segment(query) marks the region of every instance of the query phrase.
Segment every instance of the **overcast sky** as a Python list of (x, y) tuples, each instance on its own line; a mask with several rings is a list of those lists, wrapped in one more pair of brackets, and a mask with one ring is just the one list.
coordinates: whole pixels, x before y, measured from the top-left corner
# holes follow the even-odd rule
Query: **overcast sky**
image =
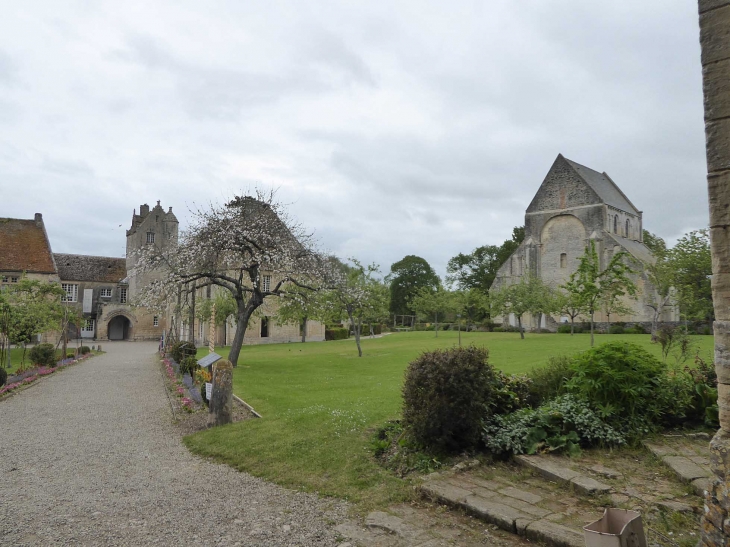
[(132, 213), (143, 202), (171, 206), (185, 228), (189, 207), (256, 188), (278, 188), (278, 197), (299, 221), (316, 232), (323, 246), (341, 256), (379, 263), (384, 272), (407, 253), (425, 257), (442, 276), (449, 257), (485, 244), (500, 244), (524, 218), (524, 212), (558, 153), (611, 176), (644, 214), (644, 227), (670, 240), (708, 223), (697, 2), (684, 0), (586, 2), (577, 0), (405, 1), (194, 1), (6, 2), (0, 18), (0, 216), (27, 218), (42, 212), (54, 252), (123, 256)]

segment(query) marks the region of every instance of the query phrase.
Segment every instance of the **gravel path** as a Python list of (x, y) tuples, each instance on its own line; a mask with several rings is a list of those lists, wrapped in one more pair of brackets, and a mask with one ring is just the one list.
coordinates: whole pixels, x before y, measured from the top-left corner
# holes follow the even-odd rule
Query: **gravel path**
[(212, 464), (188, 453), (171, 423), (171, 414), (157, 360), (153, 356), (157, 343), (104, 343), (105, 354), (43, 379), (39, 384), (0, 403), (0, 545), (269, 545), (337, 545), (337, 533), (332, 528), (347, 518), (345, 504), (287, 490), (222, 465)]

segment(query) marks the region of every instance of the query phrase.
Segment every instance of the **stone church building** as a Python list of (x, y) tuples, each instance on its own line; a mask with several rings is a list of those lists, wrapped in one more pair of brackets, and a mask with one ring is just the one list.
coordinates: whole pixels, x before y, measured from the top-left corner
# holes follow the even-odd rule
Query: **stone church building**
[[(0, 286), (16, 283), (24, 276), (43, 281), (60, 283), (66, 295), (63, 299), (66, 305), (74, 308), (83, 317), (82, 324), (71, 326), (69, 337), (95, 341), (118, 340), (159, 340), (175, 323), (177, 339), (189, 340), (191, 330), (196, 345), (207, 345), (209, 333), (208, 322), (196, 319), (193, 326), (183, 320), (173, 323), (171, 313), (156, 313), (133, 304), (139, 289), (154, 276), (154, 272), (140, 277), (135, 272), (137, 251), (148, 245), (164, 246), (177, 243), (179, 223), (171, 208), (165, 211), (158, 200), (156, 207), (151, 208), (145, 203), (133, 212), (131, 226), (126, 232), (126, 258), (53, 253), (42, 215), (38, 212), (33, 219), (0, 218)], [(276, 303), (267, 302), (258, 318), (252, 319), (243, 343), (250, 344), (297, 341), (301, 339), (301, 325), (280, 325), (274, 319)], [(230, 344), (236, 325), (230, 321), (226, 325), (218, 328), (216, 334), (216, 345)], [(324, 340), (324, 325), (310, 320), (307, 325), (307, 339), (313, 341)], [(211, 290), (207, 288), (198, 290), (198, 302), (211, 297)], [(60, 333), (45, 333), (43, 340), (55, 343), (60, 338)]]
[[(576, 270), (589, 242), (594, 240), (602, 268), (606, 266), (614, 254), (622, 250), (630, 254), (632, 268), (638, 272), (633, 277), (639, 291), (637, 299), (625, 298), (623, 304), (632, 311), (628, 316), (610, 316), (610, 322), (650, 322), (654, 313), (647, 305), (654, 292), (643, 270), (642, 265), (654, 261), (651, 251), (643, 244), (643, 215), (609, 176), (558, 155), (525, 213), (525, 239), (518, 248), (499, 269), (492, 288), (497, 288), (518, 282), (524, 275), (538, 276), (546, 285), (557, 288), (566, 283)], [(567, 322), (568, 317), (543, 317), (541, 328), (555, 330), (560, 322)], [(659, 321), (675, 321), (679, 319), (677, 306), (668, 306)], [(529, 328), (537, 328), (535, 318), (523, 316), (523, 324)], [(596, 323), (606, 322), (607, 318), (601, 311), (595, 314)], [(502, 319), (514, 327), (517, 323), (513, 316)]]

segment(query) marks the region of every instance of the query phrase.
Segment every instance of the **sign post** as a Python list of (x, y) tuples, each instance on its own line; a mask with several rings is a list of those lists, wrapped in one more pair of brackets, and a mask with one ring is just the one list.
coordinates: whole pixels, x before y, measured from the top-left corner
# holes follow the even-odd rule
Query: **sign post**
[(209, 330), (209, 351), (212, 355), (215, 349), (215, 339), (216, 329), (215, 320), (216, 310), (215, 303), (213, 303), (211, 313), (210, 323)]
[[(223, 357), (215, 353), (211, 353), (198, 361), (198, 365), (203, 368), (213, 367), (211, 366)], [(212, 398), (213, 384), (212, 386), (213, 372), (211, 368), (211, 382), (206, 382), (206, 398), (210, 404)]]

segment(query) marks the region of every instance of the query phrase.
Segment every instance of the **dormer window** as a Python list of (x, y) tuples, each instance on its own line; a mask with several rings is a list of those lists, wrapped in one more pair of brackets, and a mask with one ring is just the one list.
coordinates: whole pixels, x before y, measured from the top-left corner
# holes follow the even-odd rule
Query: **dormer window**
[(147, 232), (147, 238), (146, 242), (149, 244), (153, 244), (155, 241), (155, 233), (153, 232)]

